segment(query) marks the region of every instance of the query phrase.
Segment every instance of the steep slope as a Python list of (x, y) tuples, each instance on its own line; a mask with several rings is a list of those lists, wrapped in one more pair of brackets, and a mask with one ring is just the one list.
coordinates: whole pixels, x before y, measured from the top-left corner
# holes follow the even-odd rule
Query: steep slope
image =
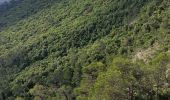
[[(158, 84), (156, 80), (169, 84), (166, 79), (153, 78), (157, 72), (161, 75), (159, 76), (163, 78), (162, 72), (157, 71), (157, 66), (162, 63), (155, 62), (158, 61), (160, 62), (167, 58), (165, 65), (167, 67), (162, 70), (166, 70), (168, 74), (169, 62), (169, 43), (170, 37), (169, 31), (170, 21), (168, 20), (170, 16), (170, 2), (167, 0), (98, 0), (87, 0), (83, 1), (77, 0), (24, 0), (15, 2), (15, 4), (8, 4), (10, 7), (1, 11), (0, 20), (0, 90), (2, 99), (9, 99), (20, 98), (29, 99), (38, 98), (42, 99), (72, 100), (76, 99), (85, 100), (111, 100), (114, 98), (120, 100), (124, 100), (131, 97), (145, 99), (147, 98), (147, 94), (149, 94), (150, 98), (169, 98), (169, 90), (167, 91), (163, 88), (164, 84), (159, 87), (160, 91), (156, 93), (156, 91), (153, 87)], [(155, 45), (158, 44), (160, 49), (150, 58), (149, 63), (143, 63), (137, 60), (133, 64), (133, 60), (126, 60), (132, 58), (138, 50), (144, 50)], [(143, 73), (140, 83), (133, 73), (139, 70)], [(122, 73), (126, 73), (123, 69), (131, 71), (126, 75), (130, 77), (124, 77)], [(114, 86), (110, 85), (109, 80), (113, 83), (119, 83), (120, 81), (121, 86), (116, 85)], [(138, 85), (132, 89), (135, 93), (130, 94), (132, 84)], [(148, 83), (146, 79), (151, 76), (152, 83)], [(128, 58), (114, 57), (118, 55), (123, 56)], [(148, 69), (143, 66), (147, 66), (153, 70)], [(119, 65), (124, 67), (119, 70)], [(135, 67), (131, 68), (131, 66), (141, 66), (139, 67)], [(151, 73), (155, 71), (154, 75), (147, 73)], [(113, 88), (109, 90), (109, 86)], [(120, 64), (119, 60), (123, 62)], [(148, 84), (152, 86), (147, 87)]]

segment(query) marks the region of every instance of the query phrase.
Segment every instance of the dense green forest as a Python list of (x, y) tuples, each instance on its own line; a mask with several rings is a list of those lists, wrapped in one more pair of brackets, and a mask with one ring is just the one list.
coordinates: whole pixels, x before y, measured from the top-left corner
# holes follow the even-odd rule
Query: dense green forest
[(170, 0), (12, 0), (11, 2), (0, 5), (0, 100), (170, 100)]

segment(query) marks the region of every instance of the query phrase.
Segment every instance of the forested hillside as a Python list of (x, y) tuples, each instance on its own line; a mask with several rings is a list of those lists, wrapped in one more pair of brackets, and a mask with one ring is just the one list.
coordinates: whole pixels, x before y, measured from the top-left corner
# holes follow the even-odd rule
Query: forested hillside
[(12, 0), (11, 2), (0, 5), (0, 100), (170, 100), (170, 0)]

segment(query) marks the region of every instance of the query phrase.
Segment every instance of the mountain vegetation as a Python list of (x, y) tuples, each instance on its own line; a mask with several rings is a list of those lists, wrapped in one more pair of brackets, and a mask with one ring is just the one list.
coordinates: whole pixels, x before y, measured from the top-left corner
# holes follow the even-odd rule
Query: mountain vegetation
[(8, 3), (0, 4), (0, 100), (170, 100), (170, 17), (170, 0), (13, 0)]

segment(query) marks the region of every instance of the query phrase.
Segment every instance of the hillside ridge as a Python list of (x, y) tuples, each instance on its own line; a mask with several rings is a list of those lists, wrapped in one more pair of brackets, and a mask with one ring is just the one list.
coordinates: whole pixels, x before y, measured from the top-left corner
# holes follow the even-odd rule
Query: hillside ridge
[(117, 100), (147, 100), (145, 99), (151, 100), (155, 99), (162, 100), (166, 100), (170, 99), (169, 90), (170, 79), (169, 75), (170, 53), (168, 52), (170, 47), (170, 27), (170, 4), (169, 0), (94, 0), (38, 0), (26, 0), (16, 1), (14, 0), (7, 4), (0, 6), (0, 35), (0, 99), (5, 100), (31, 100), (35, 99), (42, 100), (94, 100), (112, 100), (113, 98)]

